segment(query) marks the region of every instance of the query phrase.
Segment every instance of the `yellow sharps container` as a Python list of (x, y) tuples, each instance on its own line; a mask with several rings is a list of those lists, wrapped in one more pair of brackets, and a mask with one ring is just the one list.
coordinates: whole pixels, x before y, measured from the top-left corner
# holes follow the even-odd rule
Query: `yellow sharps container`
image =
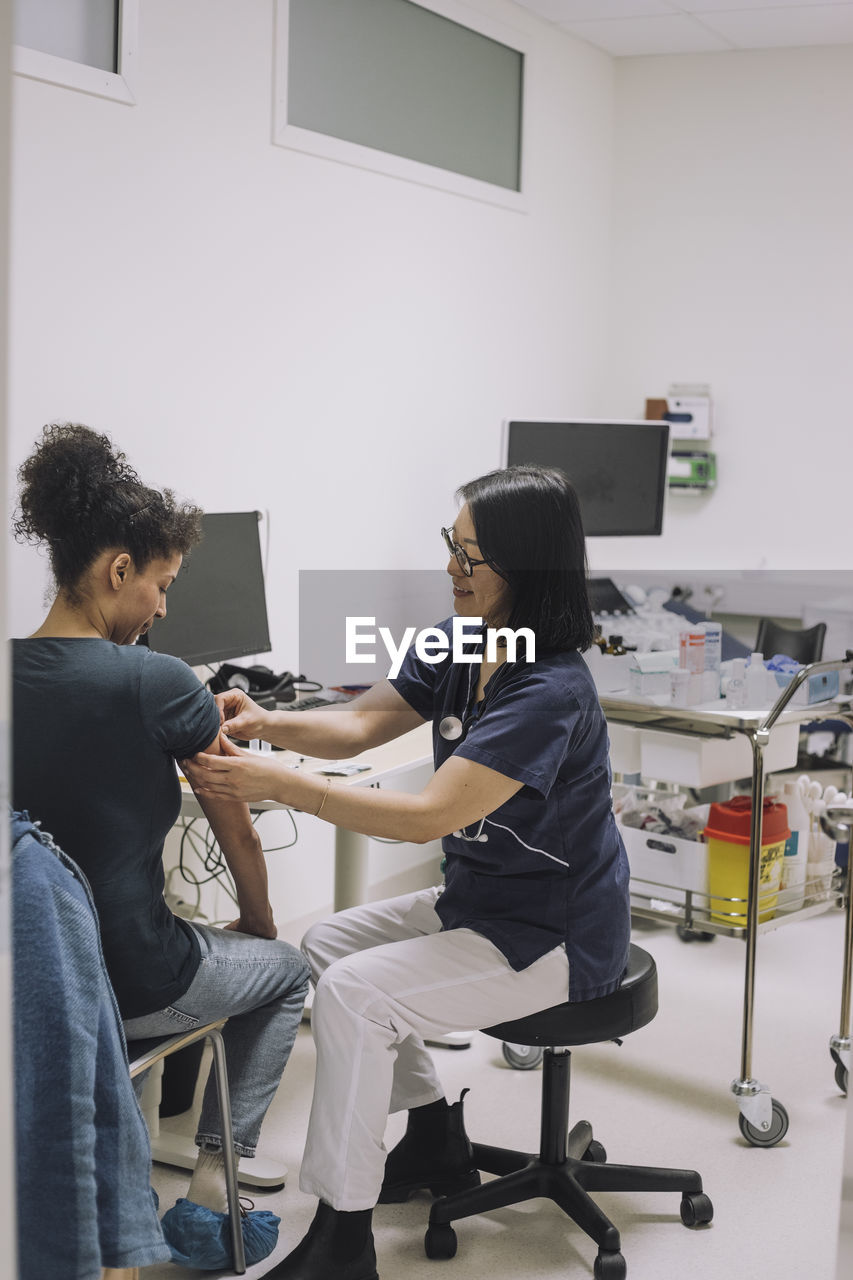
[[(747, 922), (750, 830), (752, 803), (750, 796), (736, 796), (731, 801), (712, 804), (704, 834), (708, 849), (709, 890), (711, 919), (735, 927), (745, 927)], [(760, 859), (759, 922), (773, 917), (777, 903), (785, 845), (790, 834), (785, 804), (766, 798), (763, 806)]]

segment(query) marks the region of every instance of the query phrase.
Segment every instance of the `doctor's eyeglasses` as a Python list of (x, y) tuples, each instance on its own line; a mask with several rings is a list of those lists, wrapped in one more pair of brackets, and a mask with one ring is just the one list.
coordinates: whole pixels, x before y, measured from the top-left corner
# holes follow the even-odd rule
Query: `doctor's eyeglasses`
[(453, 529), (441, 527), (441, 534), (449, 553), (455, 557), (463, 574), (468, 577), (472, 576), (474, 567), (487, 563), (487, 561), (470, 557), (466, 550), (457, 542), (453, 538)]

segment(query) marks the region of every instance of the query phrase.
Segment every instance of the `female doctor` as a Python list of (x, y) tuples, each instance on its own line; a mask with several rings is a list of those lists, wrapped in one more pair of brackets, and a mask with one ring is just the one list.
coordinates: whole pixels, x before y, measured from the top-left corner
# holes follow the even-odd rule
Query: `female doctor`
[[(448, 1105), (423, 1039), (522, 1017), (564, 1001), (593, 999), (617, 988), (627, 965), (629, 926), (628, 862), (612, 816), (606, 725), (589, 670), (580, 654), (593, 640), (583, 536), (576, 495), (562, 471), (519, 465), (487, 474), (458, 490), (462, 504), (452, 529), (443, 529), (455, 612), (493, 627), (530, 628), (535, 635), (535, 660), (506, 661), (506, 648), (477, 663), (425, 662), (410, 649), (396, 678), (380, 683), (352, 703), (299, 714), (263, 711), (237, 690), (219, 696), (229, 735), (264, 739), (307, 755), (345, 759), (431, 721), (436, 772), (420, 795), (347, 787), (284, 768), (273, 756), (241, 752), (223, 738), (224, 756), (198, 755), (185, 767), (199, 793), (252, 801), (271, 798), (365, 835), (422, 843), (441, 837), (446, 862), (444, 886), (344, 911), (311, 929), (302, 943), (317, 986), (311, 1021), (317, 1054), (315, 1089), (299, 1186), (320, 1201), (307, 1237), (269, 1275), (285, 1280), (377, 1280), (371, 1220), (376, 1201), (400, 1201), (421, 1187), (440, 1195), (478, 1182), (458, 1103)], [(407, 1133), (387, 1159), (382, 1140), (389, 1111), (409, 1110)]]

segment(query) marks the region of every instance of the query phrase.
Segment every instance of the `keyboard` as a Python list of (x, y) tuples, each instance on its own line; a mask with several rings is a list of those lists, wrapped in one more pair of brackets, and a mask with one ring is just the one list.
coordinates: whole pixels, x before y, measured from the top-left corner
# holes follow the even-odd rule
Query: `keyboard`
[(277, 710), (296, 711), (302, 711), (316, 709), (349, 700), (338, 696), (326, 696), (317, 694), (298, 699), (291, 702), (277, 704)]

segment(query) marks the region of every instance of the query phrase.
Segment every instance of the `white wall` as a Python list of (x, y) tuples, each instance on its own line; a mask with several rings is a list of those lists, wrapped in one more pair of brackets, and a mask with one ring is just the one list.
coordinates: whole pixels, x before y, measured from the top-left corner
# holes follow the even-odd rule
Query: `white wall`
[(850, 415), (853, 404), (853, 170), (850, 123), (853, 118), (853, 50), (852, 46), (620, 60), (616, 64), (616, 148), (610, 339), (603, 397), (610, 410), (642, 415), (645, 397), (663, 395), (671, 381), (709, 381), (715, 397), (719, 485), (713, 497), (671, 499), (663, 539), (618, 548), (619, 563), (722, 568), (850, 567), (849, 513), (842, 478), (853, 461)]
[[(112, 432), (150, 482), (172, 485), (212, 509), (268, 508), (272, 513), (270, 602), (277, 668), (296, 664), (295, 580), (298, 568), (433, 567), (442, 555), (437, 533), (457, 483), (498, 462), (499, 425), (504, 416), (642, 415), (645, 396), (662, 394), (672, 380), (710, 380), (716, 397), (720, 486), (713, 498), (671, 501), (663, 539), (594, 543), (593, 564), (725, 568), (848, 567), (850, 542), (844, 467), (850, 460), (853, 167), (850, 162), (853, 49), (842, 48), (612, 61), (501, 0), (480, 0), (479, 8), (524, 30), (530, 43), (526, 125), (530, 212), (525, 216), (271, 146), (272, 0), (141, 0), (138, 106), (130, 108), (25, 79), (15, 83), (10, 459), (21, 461), (43, 421), (70, 417)], [(330, 835), (304, 819), (300, 856), (273, 867), (274, 892), (286, 922), (321, 912), (331, 898)], [(22, 635), (40, 620), (46, 576), (33, 551), (11, 548), (11, 630)], [(374, 888), (417, 860), (377, 850)]]
[[(68, 416), (111, 431), (151, 482), (171, 485), (212, 509), (266, 508), (271, 512), (269, 596), (276, 668), (296, 666), (296, 579), (299, 568), (433, 567), (442, 559), (436, 531), (458, 482), (498, 462), (499, 423), (505, 416), (642, 415), (645, 396), (662, 394), (671, 380), (708, 379), (715, 393), (720, 483), (710, 498), (671, 498), (662, 539), (592, 540), (592, 566), (775, 569), (849, 566), (848, 506), (835, 478), (853, 455), (844, 407), (851, 403), (853, 168), (846, 126), (853, 106), (853, 48), (611, 60), (502, 0), (480, 0), (482, 10), (523, 30), (530, 47), (526, 110), (528, 215), (271, 146), (272, 2), (141, 0), (137, 107), (128, 107), (30, 80), (15, 81), (10, 457), (21, 460), (43, 421)], [(24, 634), (41, 616), (46, 575), (33, 550), (11, 548), (12, 633)]]
[[(66, 416), (112, 431), (147, 478), (172, 485), (212, 509), (269, 508), (273, 514), (270, 597), (276, 666), (295, 666), (295, 578), (298, 568), (431, 567), (443, 563), (437, 527), (452, 513), (456, 485), (499, 462), (500, 423), (505, 415), (591, 411), (603, 369), (612, 127), (612, 62), (501, 0), (482, 4), (493, 17), (513, 20), (532, 42), (526, 119), (530, 212), (525, 215), (271, 146), (272, 0), (141, 0), (137, 107), (126, 107), (33, 81), (17, 79), (15, 107), (12, 457), (22, 458), (43, 421)], [(30, 552), (13, 556), (13, 626), (24, 630), (40, 616), (42, 587)]]
[[(136, 104), (133, 108), (19, 77), (15, 85), (10, 459), (22, 461), (44, 421), (71, 418), (111, 432), (150, 483), (168, 484), (212, 510), (269, 509), (271, 517), (268, 593), (276, 670), (297, 668), (296, 586), (299, 568), (438, 568), (445, 560), (437, 530), (451, 517), (457, 485), (499, 463), (500, 426), (504, 416), (592, 412), (604, 369), (613, 97), (612, 61), (502, 0), (482, 0), (481, 10), (524, 31), (530, 49), (525, 122), (529, 212), (525, 215), (271, 145), (273, 29), (271, 0), (141, 0)], [(283, 932), (296, 937), (305, 920), (328, 911), (332, 892), (331, 831), (301, 818), (299, 849), (270, 859), (272, 892)], [(43, 615), (45, 568), (33, 550), (12, 546), (12, 634), (27, 634)], [(435, 873), (436, 851), (376, 848), (370, 862), (376, 893)], [(268, 845), (285, 842), (285, 821), (264, 818)]]

